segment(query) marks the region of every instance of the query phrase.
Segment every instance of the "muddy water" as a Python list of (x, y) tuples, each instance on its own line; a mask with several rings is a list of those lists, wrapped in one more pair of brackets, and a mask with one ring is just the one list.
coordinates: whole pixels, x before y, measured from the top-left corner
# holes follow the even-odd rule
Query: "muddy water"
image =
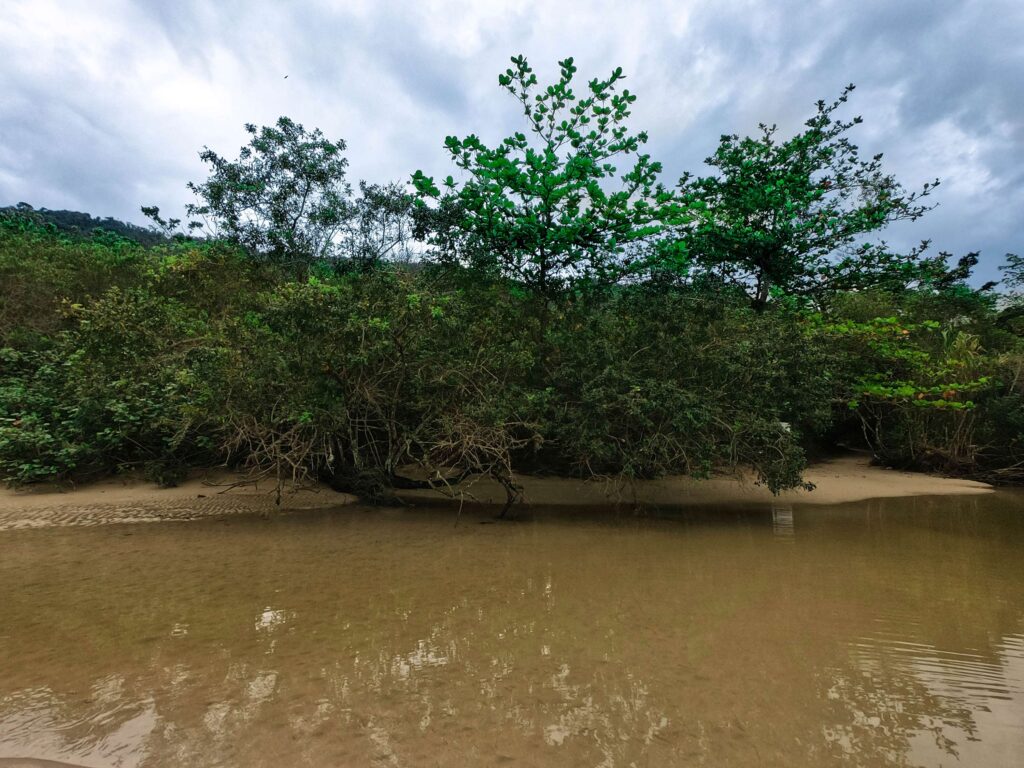
[(283, 517), (0, 532), (0, 757), (59, 761), (88, 766), (853, 766), (1018, 766), (1024, 764), (1024, 497), (999, 493), (974, 497), (880, 501), (835, 507), (757, 508), (636, 517), (595, 511), (535, 511), (516, 523), (479, 524), (480, 517), (430, 510), (347, 509)]

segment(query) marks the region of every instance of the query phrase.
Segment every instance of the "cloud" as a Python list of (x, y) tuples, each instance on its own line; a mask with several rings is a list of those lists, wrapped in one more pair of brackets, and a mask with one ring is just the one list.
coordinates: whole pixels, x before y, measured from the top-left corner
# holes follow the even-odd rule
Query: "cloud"
[(892, 231), (890, 241), (903, 246), (930, 236), (937, 248), (960, 252), (983, 249), (979, 278), (994, 277), (1003, 252), (1022, 249), (1019, 216), (1024, 207), (1024, 101), (1017, 96), (1024, 77), (1024, 5), (1015, 0), (863, 0), (859, 3), (737, 0), (548, 3), (532, 0), (386, 2), (310, 0), (304, 2), (164, 0), (6, 0), (0, 32), (0, 204), (22, 200), (50, 207), (66, 207), (138, 221), (143, 203), (176, 211), (188, 200), (184, 182), (204, 177), (196, 153), (206, 145), (230, 156), (244, 141), (243, 123), (268, 124), (283, 114), (348, 141), (352, 175), (373, 180), (405, 179), (417, 167), (438, 175), (450, 172), (441, 146), (445, 135), (475, 133), (493, 141), (519, 128), (517, 107), (498, 90), (495, 79), (513, 53), (526, 53), (543, 77), (555, 73), (557, 60), (572, 54), (586, 79), (623, 66), (629, 88), (639, 95), (634, 124), (650, 131), (650, 152), (663, 161), (670, 180), (687, 170), (700, 172), (720, 133), (751, 133), (759, 122), (778, 123), (784, 132), (798, 129), (819, 98), (834, 98), (848, 81), (858, 84), (848, 112), (865, 116), (855, 138), (866, 152), (885, 151), (887, 167), (912, 188), (937, 176), (944, 180), (934, 199), (941, 205), (921, 221)]

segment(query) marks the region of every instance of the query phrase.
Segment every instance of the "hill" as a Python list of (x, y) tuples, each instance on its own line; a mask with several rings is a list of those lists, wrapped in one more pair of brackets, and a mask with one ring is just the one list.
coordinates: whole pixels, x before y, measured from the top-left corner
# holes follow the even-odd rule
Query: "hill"
[(16, 212), (36, 219), (41, 223), (52, 224), (58, 232), (74, 238), (89, 238), (98, 230), (115, 233), (120, 236), (148, 246), (166, 242), (164, 235), (151, 229), (110, 217), (99, 218), (84, 212), (65, 210), (53, 210), (45, 208), (35, 208), (27, 203), (21, 202), (13, 206), (0, 207), (0, 215)]

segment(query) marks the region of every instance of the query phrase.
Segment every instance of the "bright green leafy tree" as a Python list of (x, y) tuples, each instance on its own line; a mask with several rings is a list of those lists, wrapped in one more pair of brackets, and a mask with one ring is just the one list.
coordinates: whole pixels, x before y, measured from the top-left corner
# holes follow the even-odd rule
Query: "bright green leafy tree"
[(715, 153), (705, 161), (717, 171), (717, 175), (699, 178), (683, 177), (679, 188), (696, 221), (688, 236), (691, 253), (704, 272), (745, 291), (754, 306), (762, 309), (775, 293), (817, 299), (837, 290), (914, 281), (923, 246), (904, 255), (891, 252), (884, 243), (870, 243), (864, 238), (898, 220), (916, 220), (930, 208), (921, 202), (938, 183), (937, 179), (915, 192), (907, 192), (893, 176), (883, 171), (881, 153), (865, 160), (846, 134), (862, 119), (840, 120), (835, 114), (854, 88), (851, 84), (834, 103), (818, 102), (816, 114), (805, 123), (806, 129), (786, 141), (777, 140), (777, 126), (761, 124), (758, 138), (723, 135)]
[[(445, 245), (441, 257), (519, 281), (540, 295), (550, 295), (570, 286), (607, 284), (644, 271), (654, 260), (674, 259), (678, 268), (685, 259), (679, 242), (659, 237), (668, 223), (678, 222), (681, 211), (672, 194), (656, 182), (662, 165), (641, 152), (648, 134), (631, 132), (626, 124), (636, 96), (619, 86), (625, 75), (617, 67), (607, 78), (590, 80), (585, 95), (577, 95), (572, 86), (577, 69), (571, 57), (560, 62), (560, 77), (556, 83), (540, 89), (537, 76), (523, 56), (515, 56), (509, 69), (499, 76), (499, 85), (520, 102), (528, 127), (491, 148), (475, 135), (446, 138), (445, 149), (468, 178), (461, 184), (450, 176), (440, 184), (418, 170), (412, 179), (422, 206), (432, 200), (449, 215), (435, 218), (445, 223), (434, 231), (434, 243)], [(628, 160), (632, 167), (619, 177), (618, 163)]]

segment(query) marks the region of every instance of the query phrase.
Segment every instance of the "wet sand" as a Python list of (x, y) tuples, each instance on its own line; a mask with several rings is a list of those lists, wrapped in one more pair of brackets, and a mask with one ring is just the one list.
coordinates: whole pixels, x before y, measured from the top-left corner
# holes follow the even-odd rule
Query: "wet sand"
[(331, 508), (355, 502), (355, 497), (322, 487), (308, 488), (285, 488), (277, 506), (276, 485), (273, 481), (246, 482), (243, 476), (226, 473), (196, 475), (174, 488), (163, 488), (136, 478), (115, 478), (70, 489), (51, 486), (32, 487), (19, 490), (0, 488), (0, 530), (60, 526), (90, 526), (111, 523), (181, 521), (240, 514), (268, 514), (277, 510), (290, 511)]
[[(108, 523), (178, 521), (238, 514), (267, 514), (279, 509), (286, 512), (336, 507), (355, 502), (355, 497), (322, 487), (285, 490), (277, 507), (274, 482), (236, 485), (242, 477), (222, 473), (194, 477), (174, 488), (163, 489), (137, 479), (112, 479), (72, 489), (40, 487), (18, 490), (0, 489), (0, 530), (57, 526), (88, 526)], [(519, 477), (527, 504), (547, 506), (589, 506), (611, 504), (687, 507), (731, 506), (763, 503), (842, 504), (870, 499), (921, 496), (954, 496), (991, 493), (992, 487), (984, 483), (890, 470), (870, 465), (865, 456), (848, 456), (810, 466), (804, 478), (818, 486), (812, 491), (788, 491), (775, 496), (748, 476), (717, 476), (703, 481), (679, 476), (631, 484), (538, 477)], [(485, 504), (502, 504), (506, 494), (496, 483), (483, 479), (462, 486), (465, 500)], [(403, 492), (400, 497), (410, 504), (447, 502), (437, 492)]]

